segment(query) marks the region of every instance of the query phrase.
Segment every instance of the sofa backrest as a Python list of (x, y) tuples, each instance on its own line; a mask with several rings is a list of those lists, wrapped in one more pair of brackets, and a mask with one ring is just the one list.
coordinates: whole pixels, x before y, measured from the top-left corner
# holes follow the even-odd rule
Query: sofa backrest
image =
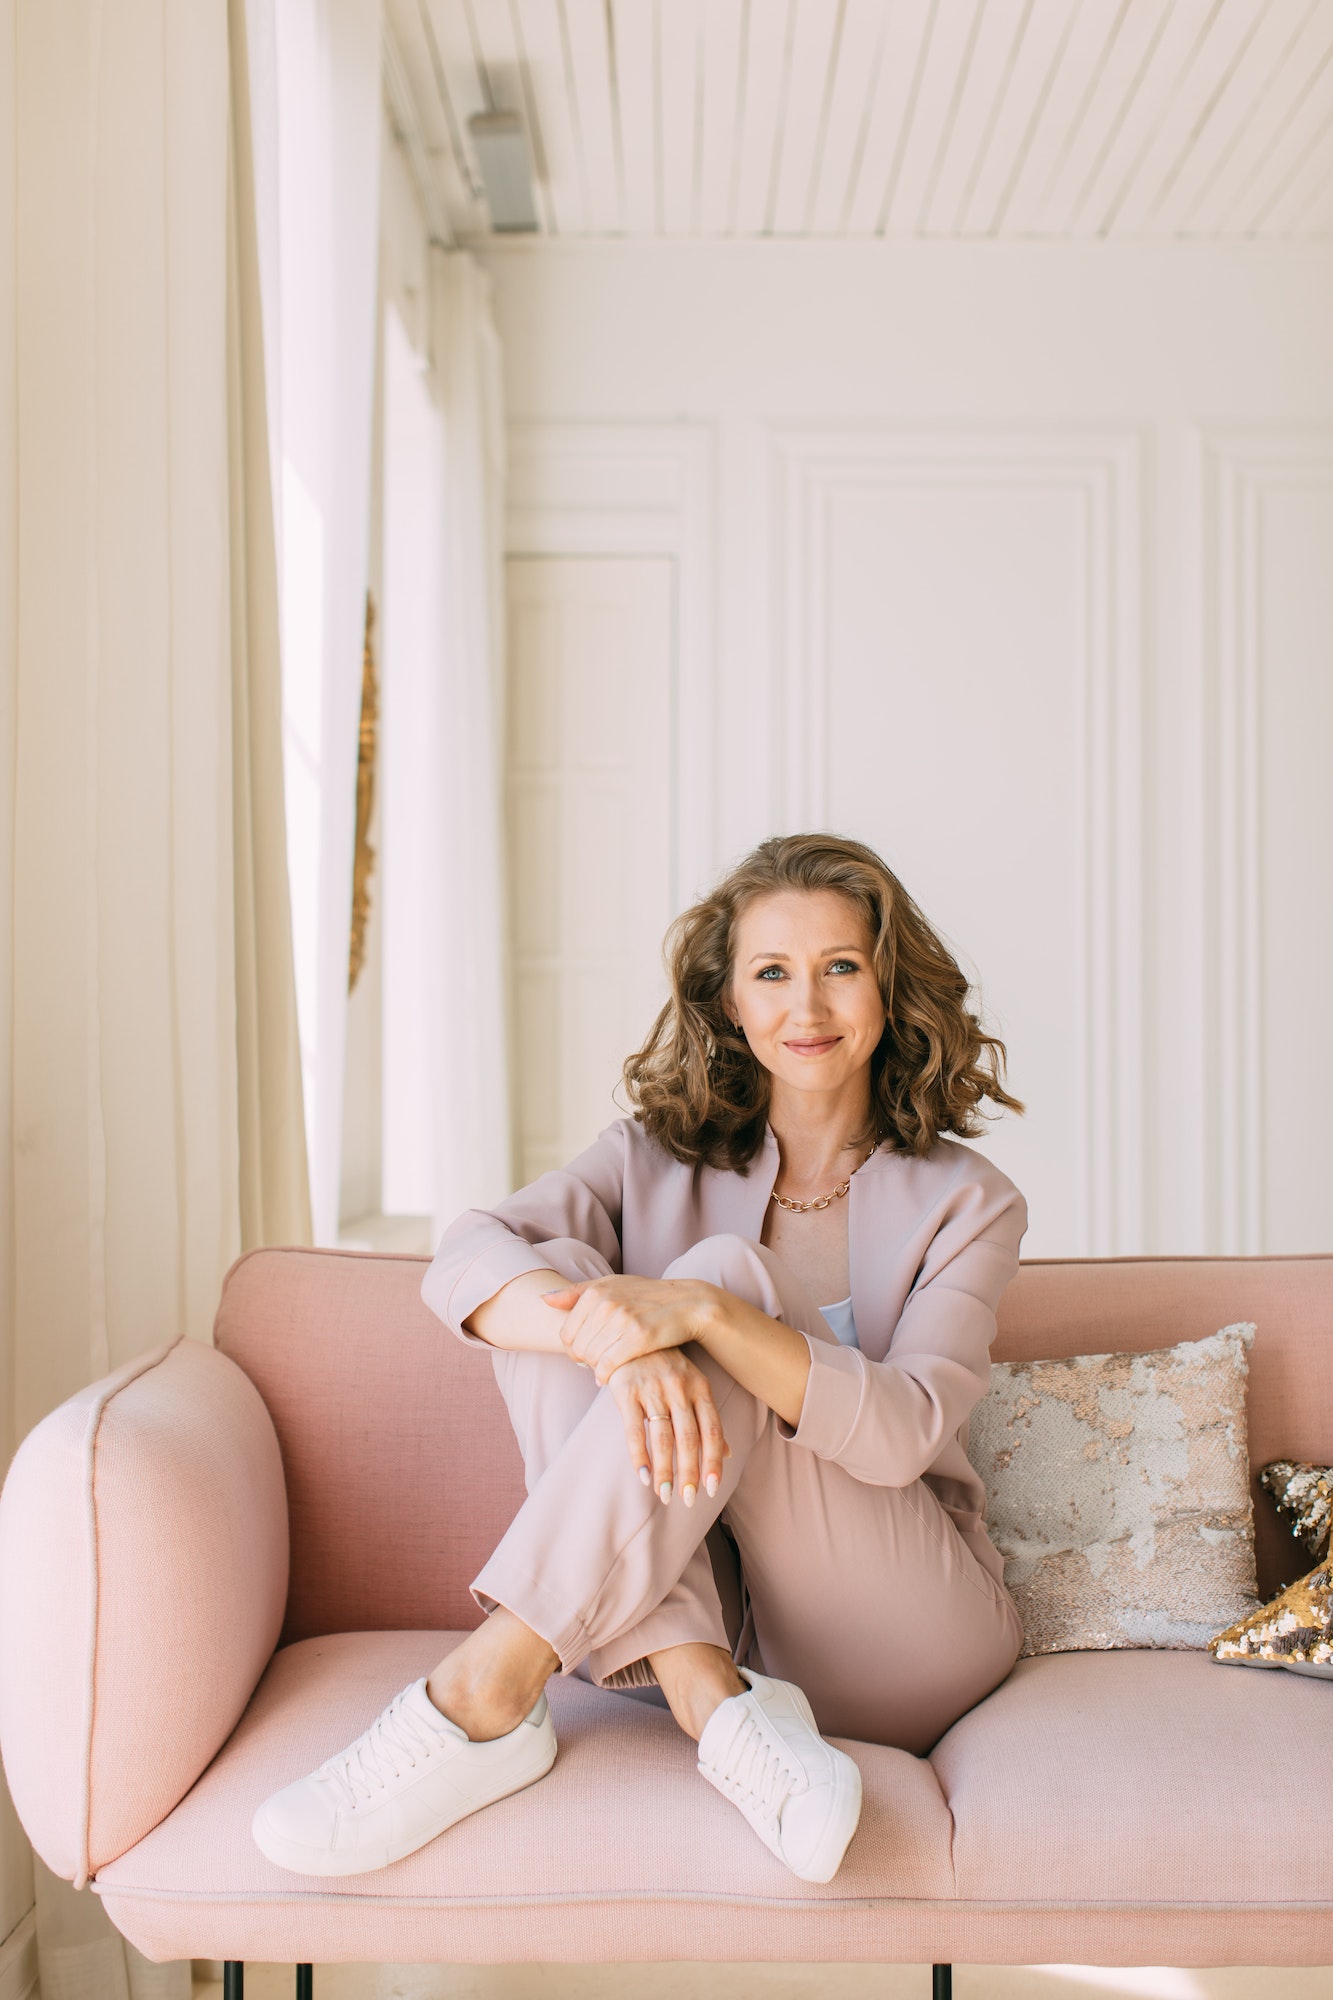
[[(291, 1579), (283, 1639), (357, 1629), (460, 1629), (480, 1622), (468, 1587), (524, 1497), (521, 1462), (487, 1357), (453, 1338), (419, 1298), (426, 1259), (351, 1252), (280, 1249), (251, 1252), (231, 1268), (214, 1329), (217, 1345), (252, 1378), (273, 1418), (286, 1473), (291, 1533)], [(1092, 1260), (1026, 1263), (1002, 1302), (995, 1360), (1159, 1348), (1247, 1319), (1259, 1326), (1252, 1355), (1249, 1410), (1251, 1465), (1286, 1456), (1333, 1463), (1333, 1256), (1300, 1258)], [(1281, 1527), (1265, 1495), (1255, 1505), (1260, 1578), (1265, 1593), (1302, 1572), (1309, 1560)]]
[(215, 1343), (252, 1378), (273, 1418), (286, 1474), (291, 1541), (291, 1570), (283, 1643), (329, 1632), (361, 1630), (463, 1629), (481, 1622), (468, 1586), (511, 1520), (524, 1495), (522, 1463), (487, 1355), (457, 1340), (420, 1300), (427, 1259), (329, 1250), (267, 1249), (244, 1255), (227, 1275), (215, 1325)]

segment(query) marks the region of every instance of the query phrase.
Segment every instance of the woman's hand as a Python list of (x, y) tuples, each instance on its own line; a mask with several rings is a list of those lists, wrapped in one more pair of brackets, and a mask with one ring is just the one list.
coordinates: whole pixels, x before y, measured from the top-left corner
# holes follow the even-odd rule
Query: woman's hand
[(644, 1484), (653, 1486), (664, 1504), (671, 1499), (674, 1477), (686, 1507), (693, 1505), (701, 1480), (710, 1498), (716, 1494), (725, 1458), (730, 1455), (708, 1378), (677, 1346), (626, 1362), (612, 1372), (608, 1386), (620, 1412), (630, 1456)]
[(644, 1356), (676, 1349), (701, 1336), (716, 1314), (720, 1289), (701, 1280), (683, 1279), (656, 1280), (633, 1275), (612, 1275), (580, 1282), (544, 1294), (546, 1304), (567, 1314), (559, 1333), (569, 1356), (594, 1370), (598, 1384), (605, 1387), (617, 1369)]

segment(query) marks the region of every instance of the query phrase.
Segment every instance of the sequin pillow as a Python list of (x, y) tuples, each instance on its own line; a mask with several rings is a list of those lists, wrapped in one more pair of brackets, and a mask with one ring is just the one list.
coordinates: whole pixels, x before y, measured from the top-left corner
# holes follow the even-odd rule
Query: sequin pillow
[(1287, 1588), (1278, 1597), (1210, 1641), (1209, 1649), (1220, 1663), (1284, 1669), (1313, 1676), (1333, 1679), (1333, 1573), (1326, 1562)]
[(1333, 1522), (1333, 1469), (1304, 1462), (1278, 1461), (1262, 1468), (1259, 1482), (1272, 1497), (1279, 1512), (1289, 1520), (1293, 1536), (1303, 1541), (1312, 1554), (1319, 1555), (1328, 1543)]
[(1245, 1396), (1254, 1326), (1237, 1323), (1207, 1338), (1152, 1352), (1096, 1355), (993, 1365), (990, 1391), (972, 1414), (969, 1455), (988, 1492), (987, 1527), (1005, 1562), (1005, 1580), (1024, 1622), (1024, 1655), (1127, 1648), (1202, 1649), (1219, 1627), (1246, 1619), (1258, 1607), (1247, 1452)]
[(1333, 1468), (1292, 1461), (1278, 1461), (1262, 1468), (1259, 1481), (1291, 1525), (1292, 1534), (1316, 1555), (1323, 1551), (1325, 1560), (1274, 1599), (1209, 1642), (1209, 1649), (1220, 1663), (1287, 1669), (1298, 1673), (1333, 1679), (1333, 1571), (1330, 1567), (1330, 1529), (1333, 1525)]

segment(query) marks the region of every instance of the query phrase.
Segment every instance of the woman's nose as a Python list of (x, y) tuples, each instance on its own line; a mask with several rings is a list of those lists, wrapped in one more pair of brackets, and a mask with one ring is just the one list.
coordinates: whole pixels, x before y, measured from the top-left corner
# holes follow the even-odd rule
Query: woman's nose
[(812, 977), (803, 979), (798, 976), (793, 982), (792, 999), (792, 1013), (800, 1023), (816, 1023), (827, 1017), (827, 1006), (818, 980)]

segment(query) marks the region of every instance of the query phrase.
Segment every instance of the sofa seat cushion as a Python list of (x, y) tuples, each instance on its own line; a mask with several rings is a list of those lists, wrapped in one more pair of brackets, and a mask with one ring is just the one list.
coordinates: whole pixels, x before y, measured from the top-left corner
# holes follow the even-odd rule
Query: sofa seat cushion
[[(431, 1668), (463, 1633), (347, 1633), (300, 1642), (278, 1651), (232, 1737), (174, 1812), (94, 1880), (113, 1921), (147, 1956), (412, 1962), (439, 1960), (840, 1957), (839, 1922), (849, 1902), (892, 1895), (923, 1902), (952, 1896), (949, 1816), (931, 1765), (902, 1751), (848, 1744), (864, 1775), (865, 1811), (853, 1847), (833, 1886), (800, 1883), (763, 1847), (735, 1810), (697, 1775), (694, 1747), (660, 1706), (566, 1677), (549, 1687), (560, 1752), (551, 1775), (534, 1787), (467, 1819), (416, 1854), (375, 1874), (326, 1881), (293, 1875), (269, 1863), (252, 1843), (249, 1825), (258, 1802), (354, 1738), (401, 1687)], [(829, 1906), (801, 1949), (802, 1922)]]
[(1324, 1843), (1303, 1831), (1329, 1789), (1333, 1688), (1284, 1675), (1241, 1672), (1188, 1653), (1054, 1655), (1028, 1661), (943, 1738), (930, 1759), (848, 1742), (865, 1779), (864, 1817), (841, 1871), (826, 1888), (796, 1882), (695, 1770), (694, 1749), (660, 1707), (563, 1678), (549, 1690), (561, 1752), (547, 1780), (461, 1823), (417, 1855), (376, 1874), (320, 1882), (272, 1867), (251, 1843), (249, 1824), (258, 1801), (353, 1738), (388, 1700), (464, 1635), (419, 1632), (348, 1634), (300, 1642), (277, 1653), (233, 1736), (173, 1814), (95, 1878), (113, 1922), (148, 1956), (294, 1961), (449, 1962), (733, 1960), (1147, 1964), (1328, 1964), (1333, 1957), (1333, 1892)]
[(1207, 1653), (1127, 1652), (1066, 1653), (1021, 1661), (1003, 1685), (951, 1729), (930, 1755), (955, 1821), (954, 1861), (960, 1898), (1004, 1901), (1030, 1899), (1329, 1907), (1333, 1896), (1327, 1841), (1305, 1837), (1313, 1804), (1333, 1792), (1333, 1686), (1285, 1674), (1247, 1672), (1215, 1663)]

